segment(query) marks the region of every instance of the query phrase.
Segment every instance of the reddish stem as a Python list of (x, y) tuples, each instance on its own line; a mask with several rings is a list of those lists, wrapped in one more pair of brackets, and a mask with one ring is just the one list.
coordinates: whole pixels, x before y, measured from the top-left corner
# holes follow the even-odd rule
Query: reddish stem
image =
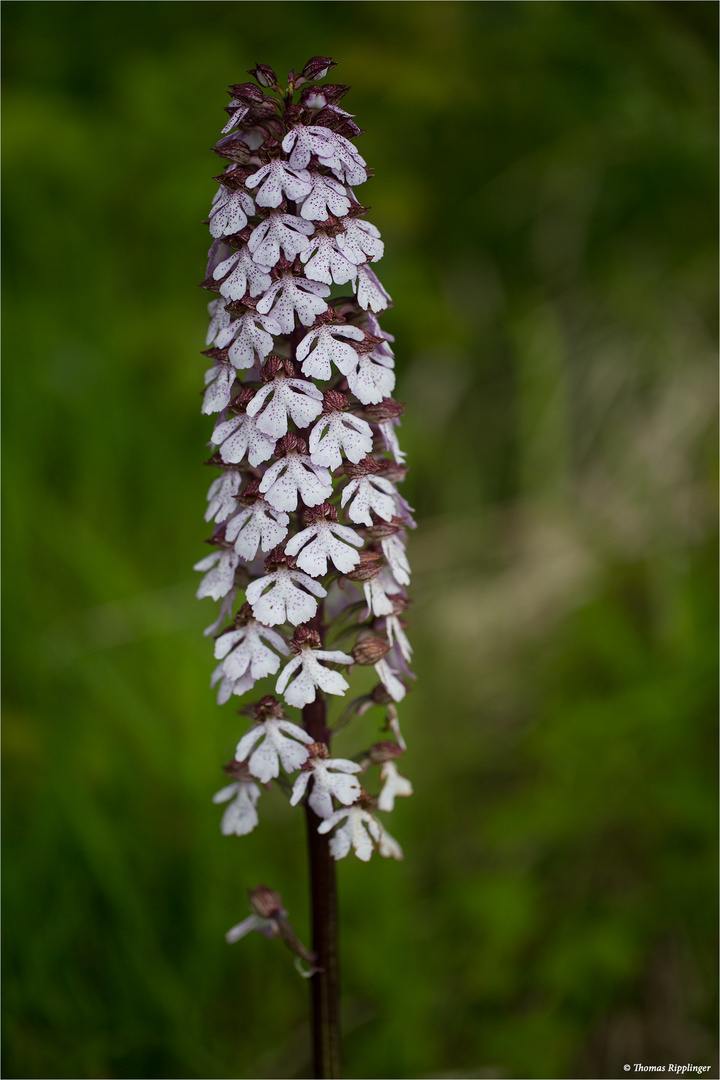
[[(312, 947), (319, 971), (310, 978), (314, 1069), (313, 1075), (317, 1078), (338, 1078), (340, 1074), (340, 1037), (337, 892), (335, 861), (330, 854), (328, 837), (317, 832), (321, 820), (306, 803), (306, 817), (308, 841), (312, 931)], [(303, 720), (305, 729), (315, 742), (324, 742), (329, 747), (331, 735), (327, 727), (327, 704), (318, 691), (316, 700), (303, 708)], [(323, 613), (321, 604), (315, 617), (308, 625), (323, 637)]]

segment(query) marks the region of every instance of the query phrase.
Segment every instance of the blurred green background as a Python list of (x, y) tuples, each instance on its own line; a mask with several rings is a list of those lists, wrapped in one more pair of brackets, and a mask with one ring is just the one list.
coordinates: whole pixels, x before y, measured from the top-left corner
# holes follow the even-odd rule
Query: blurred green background
[[(246, 839), (223, 839), (211, 798), (245, 723), (209, 693), (211, 604), (195, 602), (192, 563), (203, 555), (208, 419), (199, 415), (207, 295), (194, 288), (204, 275), (208, 210), (226, 87), (258, 59), (283, 73), (317, 53), (333, 56), (364, 134), (357, 145), (377, 174), (360, 192), (387, 244), (379, 275), (397, 303), (383, 324), (397, 335), (398, 398), (408, 403), (402, 438), (412, 469), (404, 490), (418, 510), (411, 632), (421, 679), (401, 709), (415, 798), (401, 801), (389, 824), (405, 848), (406, 862), (340, 863), (346, 1077), (618, 1077), (625, 1062), (715, 1064), (716, 641), (715, 628), (715, 4), (702, 2), (15, 2), (4, 2), (5, 847), (5, 1077), (14, 1078), (308, 1077), (307, 990), (285, 949), (256, 935), (228, 948), (222, 934), (247, 913), (245, 888), (262, 882), (281, 891), (300, 936), (308, 939), (303, 820), (275, 793), (262, 797), (261, 826)], [(373, 712), (337, 740), (345, 754), (381, 736)]]

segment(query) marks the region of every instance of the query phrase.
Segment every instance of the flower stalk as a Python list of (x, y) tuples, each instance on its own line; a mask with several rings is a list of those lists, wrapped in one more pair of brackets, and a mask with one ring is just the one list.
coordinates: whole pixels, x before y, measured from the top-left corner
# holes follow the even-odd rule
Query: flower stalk
[[(282, 87), (270, 66), (258, 64), (250, 73), (256, 82), (231, 85), (227, 121), (214, 151), (225, 163), (208, 222), (212, 239), (204, 288), (212, 292), (203, 413), (216, 416), (208, 465), (221, 470), (209, 489), (206, 521), (213, 522), (212, 553), (195, 565), (204, 575), (196, 595), (220, 602), (219, 614), (208, 629), (218, 663), (211, 680), (221, 705), (264, 684), (260, 700), (237, 710), (254, 721), (238, 742), (234, 761), (225, 768), (231, 780), (214, 798), (225, 805), (221, 826), (224, 834), (246, 835), (256, 827), (263, 790), (275, 787), (306, 809), (313, 949), (308, 951), (291, 928), (280, 894), (261, 885), (250, 893), (251, 914), (226, 934), (231, 942), (251, 931), (282, 938), (311, 984), (315, 1077), (339, 1077), (339, 994), (336, 862), (352, 851), (365, 862), (374, 854), (402, 859), (402, 850), (379, 819), (413, 788), (394, 763), (406, 752), (395, 707), (405, 697), (412, 650), (405, 634), (410, 570), (406, 554), (407, 529), (414, 527), (410, 508), (397, 489), (407, 471), (396, 434), (404, 407), (392, 398), (395, 382), (392, 336), (382, 330), (377, 316), (392, 302), (371, 267), (383, 256), (383, 243), (354, 192), (369, 176), (353, 140), (362, 133), (340, 103), (349, 87), (321, 83), (335, 62), (315, 56)], [(349, 722), (379, 708), (392, 739), (375, 743), (355, 761), (330, 756), (331, 737)], [(348, 694), (354, 669), (374, 669), (378, 683), (329, 720), (329, 703)], [(379, 794), (372, 797), (360, 786), (379, 768)]]

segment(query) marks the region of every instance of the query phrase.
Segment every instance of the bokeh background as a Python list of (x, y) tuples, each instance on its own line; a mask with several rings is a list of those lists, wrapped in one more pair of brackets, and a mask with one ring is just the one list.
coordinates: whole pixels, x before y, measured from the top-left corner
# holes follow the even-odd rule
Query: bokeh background
[[(412, 467), (405, 490), (417, 510), (411, 631), (421, 680), (401, 708), (415, 797), (398, 804), (390, 825), (406, 850), (405, 862), (341, 863), (346, 1077), (618, 1077), (625, 1062), (708, 1064), (716, 1077), (715, 434), (715, 4), (707, 2), (60, 2), (4, 2), (5, 843), (5, 1076), (11, 1078), (246, 1078), (308, 1076), (307, 989), (282, 946), (254, 935), (231, 949), (222, 934), (247, 913), (245, 888), (262, 882), (281, 890), (300, 936), (308, 938), (303, 819), (276, 794), (263, 797), (261, 826), (245, 840), (222, 838), (211, 798), (245, 723), (209, 693), (210, 646), (201, 633), (213, 605), (195, 602), (192, 563), (203, 555), (208, 419), (199, 415), (207, 295), (194, 288), (204, 273), (209, 203), (226, 87), (258, 59), (284, 72), (318, 53), (333, 56), (364, 134), (358, 146), (377, 174), (361, 191), (387, 244), (379, 274), (396, 301), (383, 324), (397, 336), (398, 398), (408, 403), (402, 438)], [(337, 740), (346, 755), (380, 736), (371, 713)]]

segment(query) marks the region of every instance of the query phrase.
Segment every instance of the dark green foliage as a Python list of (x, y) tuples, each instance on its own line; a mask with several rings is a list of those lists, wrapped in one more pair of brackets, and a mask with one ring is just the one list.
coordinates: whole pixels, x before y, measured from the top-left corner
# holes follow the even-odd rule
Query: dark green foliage
[[(223, 931), (246, 914), (245, 888), (262, 882), (281, 891), (301, 937), (307, 924), (303, 823), (276, 794), (262, 796), (260, 829), (243, 840), (221, 838), (211, 799), (246, 721), (215, 705), (207, 686), (212, 660), (189, 566), (201, 556), (209, 421), (199, 416), (206, 296), (193, 287), (203, 277), (208, 212), (224, 89), (257, 60), (284, 72), (315, 54), (331, 55), (365, 134), (358, 146), (378, 176), (364, 192), (387, 247), (380, 275), (397, 303), (383, 324), (396, 334), (410, 501), (419, 509), (411, 628), (421, 680), (402, 708), (415, 796), (399, 805), (389, 827), (405, 846), (406, 862), (341, 863), (346, 1077), (620, 1077), (624, 1061), (713, 1063), (715, 999), (715, 587), (714, 583), (715, 5), (710, 3), (400, 2), (4, 3), (5, 849), (5, 1077), (282, 1077), (307, 1075), (306, 989), (281, 946), (255, 936), (228, 948)], [(343, 755), (379, 736), (372, 713), (337, 741)]]

